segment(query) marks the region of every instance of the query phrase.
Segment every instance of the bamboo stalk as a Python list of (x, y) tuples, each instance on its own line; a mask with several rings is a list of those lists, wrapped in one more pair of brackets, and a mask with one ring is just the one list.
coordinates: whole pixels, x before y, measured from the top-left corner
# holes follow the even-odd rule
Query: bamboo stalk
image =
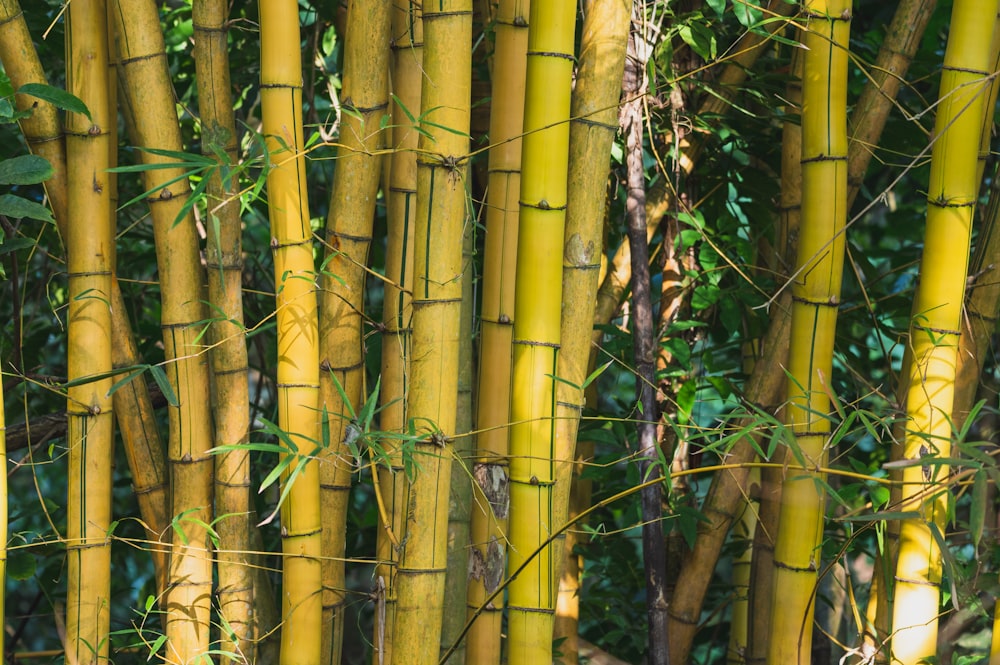
[(320, 481), (314, 450), (320, 442), (319, 411), (319, 324), (306, 184), (302, 128), (302, 75), (297, 2), (290, 0), (261, 3), (261, 71), (263, 127), (272, 165), (267, 175), (267, 184), (277, 298), (278, 387), (279, 426), (287, 437), (283, 485), (288, 490), (281, 511), (283, 561), (282, 578), (282, 622), (280, 661), (282, 665), (318, 665), (322, 659), (322, 609)]
[(362, 331), (366, 269), (381, 171), (381, 151), (386, 143), (382, 120), (387, 114), (391, 0), (365, 1), (352, 0), (348, 4), (342, 92), (342, 119), (326, 231), (326, 250), (320, 278), (320, 390), (329, 436), (319, 469), (323, 522), (323, 663), (340, 664), (344, 630), (346, 528), (354, 457), (347, 443), (352, 414), (357, 412), (364, 400), (364, 347)]
[(410, 427), (417, 437), (413, 442), (412, 473), (407, 479), (405, 520), (398, 537), (401, 544), (395, 581), (397, 596), (393, 641), (406, 648), (393, 650), (392, 663), (419, 665), (438, 662), (447, 551), (448, 502), (457, 404), (458, 356), (463, 268), (462, 263), (462, 236), (467, 217), (465, 180), (471, 92), (471, 0), (443, 0), (423, 7), (424, 50), (417, 179), (411, 371), (407, 405)]
[[(470, 618), (503, 579), (506, 557), (506, 536), (509, 505), (508, 426), (510, 410), (511, 350), (515, 296), (514, 292), (521, 172), (521, 133), (523, 125), (529, 1), (503, 0), (496, 8), (496, 43), (493, 62), (493, 83), (489, 136), (492, 144), (489, 152), (480, 355), (478, 383), (476, 455), (473, 471), (476, 485), (471, 521), (471, 542), (467, 601)], [(503, 602), (500, 598), (487, 606), (469, 630), (466, 662), (478, 664), (500, 663)]]
[(555, 373), (557, 369), (562, 301), (562, 255), (567, 198), (570, 102), (573, 55), (575, 1), (533, 2), (529, 20), (521, 181), (511, 383), (509, 568), (513, 570), (527, 562), (525, 569), (509, 583), (508, 656), (511, 663), (551, 663), (556, 576), (551, 545), (529, 561), (526, 557), (546, 541), (555, 528), (553, 521), (553, 486), (555, 482)]
[(474, 480), (471, 473), (474, 454), (472, 442), (474, 400), (473, 395), (474, 373), (473, 350), (475, 297), (474, 270), (475, 236), (476, 225), (468, 224), (464, 230), (463, 247), (463, 260), (464, 270), (459, 345), (459, 362), (456, 430), (459, 434), (454, 443), (454, 454), (449, 495), (448, 548), (440, 655), (444, 656), (454, 644), (455, 648), (447, 663), (462, 663), (466, 661), (465, 640), (459, 641), (467, 619), (466, 599), (470, 565), (470, 518), (472, 510)]
[(783, 478), (778, 531), (774, 555), (775, 570), (768, 663), (810, 663), (814, 590), (820, 565), (819, 554), (823, 531), (825, 498), (821, 487), (822, 475), (811, 469), (825, 465), (827, 436), (832, 429), (830, 411), (833, 346), (842, 277), (845, 245), (843, 231), (847, 218), (847, 59), (851, 12), (851, 0), (821, 0), (806, 4), (808, 22), (804, 31), (802, 133), (802, 210), (795, 269), (792, 286), (793, 298), (786, 405), (782, 416), (790, 437), (789, 469)]
[[(656, 434), (659, 412), (656, 396), (655, 345), (650, 272), (645, 213), (646, 196), (643, 160), (643, 99), (647, 91), (646, 68), (652, 45), (648, 37), (644, 2), (635, 2), (633, 8), (622, 89), (623, 102), (620, 114), (620, 123), (626, 142), (627, 231), (631, 246), (633, 351), (636, 375), (636, 398), (641, 410), (637, 421), (640, 477), (645, 481), (664, 477), (664, 469), (658, 464), (660, 453)], [(662, 521), (663, 486), (654, 483), (641, 491), (642, 537), (646, 595), (648, 662), (652, 665), (667, 665), (669, 658), (667, 639), (667, 601), (666, 578), (667, 558)]]
[[(390, 76), (395, 101), (392, 105), (392, 154), (385, 162), (384, 188), (386, 192), (387, 215), (386, 276), (383, 312), (384, 333), (382, 342), (381, 429), (399, 436), (407, 428), (407, 396), (410, 359), (417, 173), (416, 152), (419, 133), (412, 119), (419, 111), (423, 49), (423, 33), (420, 7), (409, 0), (395, 0), (392, 10), (392, 28)], [(392, 662), (392, 638), (396, 604), (395, 565), (399, 555), (397, 534), (402, 533), (406, 505), (404, 494), (405, 473), (399, 439), (389, 436), (382, 440), (385, 461), (377, 467), (379, 489), (386, 512), (380, 519), (377, 546), (376, 580), (380, 589), (379, 610), (376, 614), (374, 643), (375, 661), (379, 665)]]
[[(46, 195), (59, 225), (62, 238), (66, 237), (63, 227), (67, 208), (67, 191), (66, 150), (57, 110), (51, 103), (26, 95), (15, 95), (15, 103), (19, 111), (32, 109), (32, 114), (18, 121), (29, 149), (32, 153), (44, 157), (53, 167), (53, 175), (44, 184)], [(0, 59), (15, 91), (29, 83), (47, 84), (47, 78), (35, 48), (18, 0), (0, 0)]]
[(107, 88), (108, 58), (107, 12), (103, 0), (84, 0), (73, 5), (67, 13), (67, 88), (87, 105), (91, 116), (67, 113), (67, 206), (77, 212), (66, 230), (68, 289), (68, 377), (70, 384), (67, 407), (69, 459), (67, 534), (67, 606), (65, 647), (68, 661), (82, 665), (107, 661), (109, 653), (111, 553), (109, 534), (112, 506), (113, 417), (110, 370), (112, 366), (110, 301), (113, 269), (112, 263), (114, 238), (107, 172), (110, 151), (108, 128), (114, 120)]
[(902, 520), (900, 527), (893, 620), (892, 655), (904, 665), (920, 662), (936, 655), (941, 554), (933, 529), (943, 532), (947, 509), (947, 489), (941, 484), (948, 474), (948, 464), (920, 464), (923, 456), (950, 457), (957, 351), (968, 266), (971, 224), (978, 193), (977, 167), (986, 84), (993, 65), (989, 53), (998, 3), (958, 0), (953, 6), (949, 38), (945, 54), (932, 151), (925, 242), (910, 328), (911, 363), (907, 369), (907, 430), (903, 446), (903, 459), (917, 463), (902, 470), (901, 510), (920, 510), (922, 518)]
[[(248, 366), (242, 299), (242, 255), (240, 206), (236, 183), (222, 175), (238, 161), (237, 137), (231, 97), (228, 49), (228, 7), (225, 0), (195, 0), (192, 5), (192, 20), (195, 37), (194, 51), (202, 136), (202, 154), (215, 157), (219, 167), (210, 174), (207, 192), (207, 224), (206, 271), (210, 303), (220, 316), (211, 324), (211, 359), (214, 382), (214, 434), (216, 446), (241, 446), (248, 442), (250, 424)], [(223, 625), (218, 649), (252, 661), (256, 661), (253, 587), (249, 541), (251, 521), (249, 450), (232, 448), (215, 457), (215, 529), (218, 536), (218, 606)]]
[[(190, 189), (180, 168), (158, 168), (142, 172), (145, 188), (156, 193), (147, 199), (153, 221), (161, 289), (161, 319), (167, 375), (179, 401), (168, 409), (170, 428), (168, 451), (171, 473), (173, 527), (178, 535), (173, 541), (166, 607), (167, 661), (185, 663), (209, 649), (212, 574), (212, 558), (207, 525), (211, 522), (213, 457), (208, 452), (212, 446), (207, 358), (203, 356), (196, 325), (204, 320), (198, 234), (190, 214), (177, 221)], [(137, 146), (180, 153), (182, 143), (157, 7), (151, 0), (124, 3), (113, 0), (112, 5), (124, 95), (121, 102), (132, 112), (127, 117)], [(145, 164), (169, 163), (171, 158), (143, 151), (142, 158)]]

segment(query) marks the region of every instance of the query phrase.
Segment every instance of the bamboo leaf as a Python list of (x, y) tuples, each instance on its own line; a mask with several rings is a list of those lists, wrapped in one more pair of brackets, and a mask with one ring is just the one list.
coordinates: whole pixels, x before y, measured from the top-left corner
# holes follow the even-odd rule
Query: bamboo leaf
[(66, 91), (49, 85), (37, 83), (27, 83), (19, 88), (18, 93), (32, 96), (47, 102), (60, 109), (81, 114), (92, 120), (89, 110), (84, 102), (74, 95)]
[(149, 368), (151, 376), (170, 405), (174, 407), (179, 407), (179, 402), (173, 388), (170, 383), (164, 370), (159, 365), (151, 365)]
[(22, 185), (42, 183), (52, 177), (54, 171), (51, 165), (45, 158), (35, 155), (22, 155), (0, 161), (0, 184), (7, 185)]
[(28, 218), (46, 222), (54, 222), (51, 211), (43, 205), (23, 198), (19, 196), (7, 193), (9, 194), (0, 195), (0, 214), (13, 219), (19, 219)]
[(969, 519), (971, 536), (974, 547), (978, 550), (981, 540), (983, 534), (987, 504), (987, 495), (988, 479), (984, 471), (980, 469), (974, 475), (973, 479), (972, 494)]

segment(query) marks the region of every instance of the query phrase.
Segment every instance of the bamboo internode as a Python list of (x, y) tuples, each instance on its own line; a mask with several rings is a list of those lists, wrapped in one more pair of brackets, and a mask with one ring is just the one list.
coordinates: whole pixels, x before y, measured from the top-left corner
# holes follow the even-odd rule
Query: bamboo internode
[(803, 34), (802, 129), (802, 207), (795, 268), (791, 275), (792, 309), (787, 391), (788, 400), (782, 417), (787, 428), (789, 469), (783, 478), (778, 532), (774, 555), (774, 583), (768, 656), (768, 664), (811, 662), (811, 625), (815, 609), (814, 592), (819, 568), (824, 522), (825, 495), (821, 475), (812, 470), (825, 465), (827, 440), (831, 429), (831, 386), (835, 329), (839, 306), (845, 246), (844, 230), (847, 219), (847, 72), (851, 11), (851, 0), (818, 1), (806, 3), (807, 23)]
[(394, 622), (392, 664), (420, 665), (436, 663), (439, 656), (447, 550), (449, 493), (457, 408), (459, 344), (463, 270), (462, 241), (468, 215), (465, 172), (469, 149), (472, 0), (443, 0), (422, 6), (424, 43), (419, 146), (416, 163), (416, 208), (414, 238), (414, 274), (411, 359), (406, 413), (417, 437), (413, 442), (410, 474), (403, 497), (405, 520), (397, 536), (400, 544), (395, 581), (397, 599)]
[(978, 156), (982, 130), (982, 111), (993, 66), (990, 47), (999, 3), (956, 0), (952, 10), (949, 39), (945, 53), (933, 141), (924, 247), (910, 328), (911, 364), (905, 369), (908, 387), (906, 403), (908, 421), (903, 448), (903, 459), (918, 462), (902, 469), (901, 509), (920, 511), (921, 517), (902, 520), (900, 526), (893, 619), (892, 656), (904, 665), (914, 665), (936, 656), (942, 556), (934, 530), (943, 534), (948, 510), (948, 491), (942, 483), (950, 470), (946, 463), (919, 463), (923, 457), (951, 457), (952, 425), (958, 344), (966, 286), (973, 217), (979, 191)]
[(69, 661), (82, 665), (106, 662), (109, 655), (111, 587), (111, 545), (108, 535), (112, 518), (113, 409), (110, 395), (112, 356), (110, 297), (112, 288), (114, 234), (112, 226), (111, 188), (108, 182), (110, 127), (118, 118), (109, 103), (107, 9), (104, 0), (85, 0), (71, 7), (67, 19), (68, 89), (86, 103), (90, 115), (68, 114), (66, 122), (68, 178), (67, 207), (75, 212), (72, 222), (65, 225), (69, 298), (67, 356), (69, 387), (67, 408), (69, 461), (67, 533), (66, 538), (68, 581), (67, 588), (66, 647)]
[(284, 665), (317, 665), (321, 664), (322, 618), (320, 479), (315, 457), (320, 440), (319, 341), (316, 282), (306, 184), (302, 113), (302, 74), (299, 47), (298, 6), (295, 0), (275, 0), (261, 4), (261, 96), (264, 132), (270, 156), (267, 185), (277, 299), (276, 306), (278, 360), (277, 380), (279, 427), (286, 434), (283, 484), (286, 495), (281, 507), (283, 561), (282, 576), (282, 618), (280, 662)]
[(555, 482), (555, 403), (562, 295), (562, 258), (567, 195), (570, 101), (573, 60), (575, 3), (568, 0), (532, 3), (529, 20), (522, 157), (514, 321), (512, 343), (512, 391), (510, 417), (510, 487), (509, 570), (515, 570), (528, 560), (528, 566), (510, 583), (508, 657), (512, 664), (551, 662), (556, 588), (556, 572), (551, 545), (534, 554), (553, 532), (553, 486)]

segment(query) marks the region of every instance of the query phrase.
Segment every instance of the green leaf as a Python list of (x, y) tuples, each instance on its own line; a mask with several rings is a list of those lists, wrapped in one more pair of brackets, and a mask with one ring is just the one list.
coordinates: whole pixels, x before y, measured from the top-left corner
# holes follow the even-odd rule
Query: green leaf
[(11, 97), (14, 93), (14, 89), (8, 75), (4, 72), (0, 70), (0, 97)]
[(12, 579), (18, 581), (23, 581), (29, 579), (34, 576), (36, 569), (36, 557), (25, 550), (13, 550), (8, 553), (7, 563), (6, 568), (7, 576)]
[(690, 346), (687, 341), (679, 337), (670, 337), (663, 342), (662, 346), (673, 356), (673, 360), (685, 370), (691, 369), (691, 351)]
[(716, 56), (716, 43), (714, 35), (705, 25), (699, 22), (692, 22), (679, 26), (678, 31), (679, 36), (704, 60), (714, 60)]
[(48, 208), (41, 204), (29, 200), (13, 194), (5, 194), (0, 197), (0, 214), (10, 218), (17, 219), (29, 218), (46, 222), (54, 222), (51, 212)]
[(164, 370), (159, 365), (152, 365), (149, 369), (153, 379), (170, 405), (174, 407), (179, 407), (179, 402), (173, 388), (170, 383)]
[(90, 112), (84, 102), (74, 95), (64, 90), (49, 85), (36, 83), (30, 83), (23, 85), (17, 93), (29, 95), (50, 103), (60, 109), (81, 114), (92, 120)]
[(719, 18), (722, 18), (724, 15), (726, 4), (726, 0), (706, 0), (706, 4), (714, 11)]
[(687, 380), (676, 394), (676, 402), (678, 407), (677, 416), (678, 424), (683, 425), (689, 422), (696, 399), (697, 384), (695, 380)]
[(35, 239), (20, 237), (15, 238), (9, 238), (0, 243), (0, 255), (6, 254), (37, 245)]
[(972, 492), (972, 498), (970, 508), (969, 526), (974, 546), (978, 549), (983, 534), (987, 504), (987, 495), (988, 479), (985, 472), (981, 469), (974, 474)]
[(744, 0), (735, 0), (733, 8), (733, 12), (739, 22), (746, 28), (750, 29), (757, 26), (763, 18), (763, 14), (760, 9), (752, 6)]
[(715, 284), (704, 284), (696, 287), (692, 295), (691, 302), (691, 306), (693, 310), (697, 311), (706, 309), (718, 302), (722, 290)]
[(24, 185), (41, 183), (52, 177), (54, 171), (51, 165), (45, 158), (35, 155), (22, 155), (1, 161), (0, 162), (0, 184), (9, 185)]

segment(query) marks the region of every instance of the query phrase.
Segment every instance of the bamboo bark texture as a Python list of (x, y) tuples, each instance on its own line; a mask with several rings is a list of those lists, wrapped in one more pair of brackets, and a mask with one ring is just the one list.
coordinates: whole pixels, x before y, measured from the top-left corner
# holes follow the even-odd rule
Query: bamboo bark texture
[(298, 6), (295, 0), (275, 0), (260, 4), (261, 38), (261, 96), (264, 132), (270, 157), (267, 185), (275, 277), (278, 357), (277, 380), (279, 427), (285, 435), (283, 490), (287, 494), (281, 508), (282, 562), (282, 619), (280, 661), (281, 665), (317, 665), (321, 664), (322, 612), (320, 481), (315, 454), (320, 443), (319, 336), (315, 272), (306, 184), (302, 126), (302, 77)]
[(319, 466), (323, 522), (323, 663), (340, 664), (344, 629), (346, 524), (354, 457), (347, 441), (358, 424), (351, 421), (364, 402), (364, 348), (362, 331), (366, 267), (372, 233), (386, 131), (382, 121), (387, 111), (391, 0), (368, 1), (352, 0), (348, 4), (343, 76), (341, 122), (329, 211), (326, 222), (326, 249), (320, 277), (320, 381), (323, 412), (327, 420), (323, 463)]
[(982, 124), (982, 108), (992, 67), (990, 47), (998, 2), (957, 0), (953, 6), (934, 130), (924, 250), (910, 328), (911, 362), (906, 371), (908, 424), (903, 446), (902, 489), (902, 510), (918, 511), (921, 516), (901, 521), (896, 570), (896, 587), (893, 614), (892, 654), (902, 665), (912, 665), (935, 657), (942, 567), (938, 538), (943, 537), (949, 491), (943, 483), (949, 472), (948, 464), (934, 462), (933, 457), (950, 457), (958, 341), (966, 286), (972, 220), (979, 189), (977, 160)]
[(567, 196), (570, 102), (575, 23), (575, 1), (533, 2), (529, 18), (522, 164), (512, 356), (512, 390), (510, 420), (510, 485), (509, 572), (525, 567), (509, 584), (508, 655), (510, 663), (551, 663), (556, 584), (552, 546), (544, 544), (553, 531), (553, 486), (555, 482), (555, 374), (557, 370), (562, 300), (562, 257)]
[(67, 317), (68, 337), (68, 429), (69, 463), (67, 532), (66, 537), (68, 568), (66, 630), (67, 660), (82, 665), (106, 662), (109, 655), (111, 548), (109, 533), (112, 506), (113, 418), (110, 372), (112, 368), (110, 299), (113, 273), (114, 239), (107, 169), (109, 165), (109, 127), (117, 118), (109, 103), (107, 10), (104, 0), (88, 0), (72, 5), (67, 14), (67, 88), (87, 105), (91, 115), (67, 114), (66, 124), (68, 173), (67, 192), (68, 209), (76, 211), (66, 230), (69, 313)]
[[(182, 168), (154, 168), (142, 172), (153, 222), (161, 289), (161, 322), (168, 379), (179, 401), (168, 410), (170, 432), (167, 455), (171, 465), (172, 509), (174, 532), (166, 604), (167, 662), (186, 663), (206, 651), (209, 643), (212, 577), (212, 557), (207, 526), (211, 521), (214, 461), (209, 452), (212, 446), (208, 367), (196, 324), (205, 321), (198, 236), (193, 216), (180, 214), (190, 190)], [(119, 68), (124, 93), (122, 101), (130, 112), (133, 139), (139, 147), (180, 153), (182, 144), (158, 11), (154, 1), (124, 2), (114, 0), (111, 6), (117, 37)], [(167, 156), (144, 151), (141, 155), (145, 164), (161, 166), (173, 160)]]
[(253, 588), (250, 545), (251, 515), (249, 450), (242, 446), (248, 442), (250, 426), (248, 364), (242, 298), (242, 224), (237, 186), (230, 174), (238, 159), (237, 137), (232, 104), (228, 50), (228, 4), (223, 0), (195, 0), (192, 4), (192, 20), (195, 37), (194, 50), (203, 155), (215, 157), (218, 167), (208, 176), (206, 270), (209, 298), (216, 315), (210, 330), (213, 344), (210, 356), (214, 382), (213, 409), (216, 446), (224, 449), (215, 457), (215, 529), (218, 536), (217, 554), (218, 566), (217, 594), (221, 625), (219, 651), (240, 655), (253, 663), (256, 657)]
[(521, 173), (521, 133), (523, 126), (529, 2), (525, 0), (502, 0), (496, 10), (496, 45), (494, 55), (486, 216), (480, 358), (478, 384), (476, 455), (472, 473), (476, 483), (471, 522), (471, 542), (467, 599), (470, 618), (479, 611), (467, 638), (467, 663), (500, 663), (503, 602), (502, 595), (486, 605), (486, 600), (497, 588), (504, 576), (506, 559), (506, 538), (509, 498), (508, 422), (510, 413), (511, 353), (515, 296), (515, 281)]
[(381, 407), (381, 429), (390, 434), (381, 441), (384, 457), (377, 467), (380, 508), (380, 527), (377, 538), (376, 588), (378, 597), (373, 642), (375, 661), (381, 665), (392, 661), (391, 647), (396, 603), (395, 576), (400, 544), (396, 534), (401, 534), (405, 513), (405, 474), (399, 437), (407, 427), (407, 400), (411, 339), (417, 171), (416, 154), (419, 133), (414, 114), (419, 110), (423, 51), (423, 35), (420, 8), (409, 0), (396, 0), (392, 5), (390, 79), (394, 100), (391, 106), (392, 122), (392, 155), (386, 159), (383, 177), (387, 211), (386, 271), (383, 312)]
[(778, 531), (774, 556), (775, 572), (768, 663), (810, 663), (814, 599), (824, 522), (823, 476), (813, 469), (825, 466), (827, 439), (831, 430), (831, 380), (834, 341), (843, 269), (845, 224), (847, 219), (847, 66), (852, 6), (850, 0), (821, 0), (805, 4), (808, 21), (804, 32), (802, 132), (802, 208), (795, 269), (790, 278), (793, 299), (786, 402), (783, 417), (789, 439), (788, 469), (783, 480)]
[(468, 216), (465, 174), (469, 148), (472, 8), (470, 0), (442, 0), (422, 7), (424, 50), (421, 98), (421, 133), (418, 141), (412, 348), (407, 413), (415, 435), (407, 477), (405, 521), (399, 535), (400, 549), (395, 581), (397, 602), (394, 627), (392, 660), (394, 664), (420, 665), (438, 662), (447, 551), (446, 539), (453, 444), (456, 422), (460, 319), (462, 294), (462, 237)]

